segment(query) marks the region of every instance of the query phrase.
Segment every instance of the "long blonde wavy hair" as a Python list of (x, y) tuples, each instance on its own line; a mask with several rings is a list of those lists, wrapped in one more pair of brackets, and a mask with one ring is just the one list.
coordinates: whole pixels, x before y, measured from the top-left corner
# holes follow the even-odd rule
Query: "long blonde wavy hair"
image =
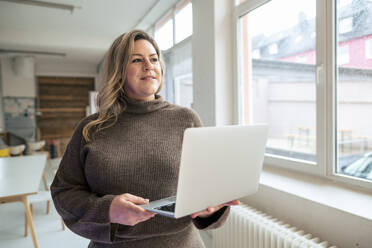
[(148, 41), (152, 44), (156, 51), (160, 62), (162, 75), (160, 86), (156, 93), (159, 92), (163, 83), (164, 68), (164, 64), (162, 60), (160, 50), (154, 39), (147, 33), (141, 30), (133, 30), (119, 36), (112, 44), (105, 56), (103, 66), (103, 79), (102, 77), (103, 86), (99, 91), (97, 96), (98, 118), (87, 123), (83, 129), (83, 137), (87, 142), (91, 141), (93, 134), (97, 133), (106, 128), (113, 126), (116, 122), (120, 113), (126, 109), (126, 104), (123, 99), (124, 91), (124, 85), (126, 82), (126, 70), (130, 60), (133, 51), (134, 43), (137, 40), (143, 39)]

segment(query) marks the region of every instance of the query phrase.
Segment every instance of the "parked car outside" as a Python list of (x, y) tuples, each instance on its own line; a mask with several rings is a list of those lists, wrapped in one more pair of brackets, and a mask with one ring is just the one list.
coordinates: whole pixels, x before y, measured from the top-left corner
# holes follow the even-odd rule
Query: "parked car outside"
[(357, 177), (372, 180), (372, 151), (368, 153), (364, 154), (364, 156), (349, 165), (343, 167), (342, 170), (344, 174)]

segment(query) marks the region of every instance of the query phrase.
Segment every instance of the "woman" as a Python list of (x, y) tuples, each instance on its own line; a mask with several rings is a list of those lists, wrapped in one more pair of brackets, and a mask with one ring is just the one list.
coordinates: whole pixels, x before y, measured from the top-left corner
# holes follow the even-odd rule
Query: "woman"
[(89, 247), (204, 247), (196, 229), (215, 228), (222, 224), (228, 215), (228, 206), (239, 203), (234, 201), (207, 209), (179, 219), (173, 219), (156, 215), (143, 209), (139, 205), (148, 203), (149, 199), (154, 200), (174, 195), (176, 191), (183, 132), (188, 127), (201, 127), (201, 121), (194, 111), (165, 102), (158, 94), (162, 85), (164, 69), (159, 48), (151, 37), (143, 31), (135, 30), (118, 37), (113, 43), (105, 57), (103, 81), (105, 84), (98, 96), (99, 112), (86, 118), (79, 123), (68, 145), (51, 188), (53, 199), (57, 210), (69, 228), (76, 233), (91, 240)]

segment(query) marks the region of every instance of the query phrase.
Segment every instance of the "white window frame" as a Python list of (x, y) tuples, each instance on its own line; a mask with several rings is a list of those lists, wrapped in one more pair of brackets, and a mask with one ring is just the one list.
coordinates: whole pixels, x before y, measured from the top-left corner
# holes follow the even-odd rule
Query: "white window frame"
[[(172, 46), (167, 49), (168, 50), (163, 50), (163, 52), (166, 52), (170, 50), (176, 45), (180, 43), (183, 43), (184, 41), (189, 39), (192, 35), (192, 34), (181, 41), (180, 40), (177, 44), (176, 41), (176, 20), (175, 15), (176, 17), (177, 7), (185, 0), (180, 0), (175, 4), (163, 15), (154, 22), (154, 24), (147, 30), (151, 30), (152, 34), (152, 35), (155, 39), (155, 33), (158, 28), (157, 29), (158, 24), (168, 17), (168, 16), (172, 16), (170, 18), (172, 21), (173, 31), (173, 35)], [(185, 7), (189, 2), (192, 6), (192, 0), (187, 0), (188, 3), (185, 4)]]
[[(336, 0), (316, 0), (317, 10), (317, 20), (316, 41), (316, 111), (316, 151), (317, 163), (289, 158), (285, 158), (269, 154), (265, 154), (264, 164), (295, 170), (306, 173), (313, 174), (332, 180), (364, 187), (372, 190), (372, 183), (366, 180), (347, 176), (341, 174), (337, 174), (336, 169), (337, 158), (336, 155), (336, 98), (335, 92), (336, 86), (336, 51), (337, 47), (336, 32), (337, 29), (335, 21), (336, 15), (335, 11), (336, 7)], [(242, 88), (241, 81), (241, 66), (238, 54), (242, 54), (240, 42), (240, 17), (242, 17), (251, 11), (265, 4), (272, 0), (248, 0), (234, 7), (234, 20), (233, 24), (234, 36), (234, 61), (235, 102), (235, 120), (236, 124), (242, 123), (243, 97), (240, 93)]]

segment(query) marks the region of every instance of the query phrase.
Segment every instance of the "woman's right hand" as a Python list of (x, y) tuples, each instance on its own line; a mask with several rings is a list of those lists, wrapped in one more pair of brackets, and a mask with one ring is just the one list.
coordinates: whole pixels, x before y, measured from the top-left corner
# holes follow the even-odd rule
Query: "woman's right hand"
[(125, 225), (133, 226), (139, 223), (147, 220), (155, 216), (155, 214), (148, 211), (137, 205), (148, 204), (149, 200), (128, 193), (124, 193), (126, 194), (119, 195), (114, 198), (110, 206), (109, 212), (110, 222), (113, 223), (117, 223)]

